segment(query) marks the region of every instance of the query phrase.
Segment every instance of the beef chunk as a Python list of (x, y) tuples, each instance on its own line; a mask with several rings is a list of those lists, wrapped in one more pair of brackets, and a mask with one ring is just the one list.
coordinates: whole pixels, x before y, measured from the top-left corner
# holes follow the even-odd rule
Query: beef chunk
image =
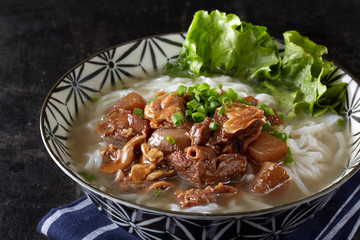
[[(155, 129), (164, 128), (173, 128), (175, 127), (171, 118), (173, 114), (178, 112), (182, 115), (183, 119), (185, 119), (184, 115), (186, 107), (186, 103), (185, 99), (180, 96), (176, 94), (168, 95), (169, 94), (164, 94), (157, 97), (157, 99), (153, 101), (149, 104), (147, 104), (144, 110), (144, 114), (145, 118), (149, 119), (151, 128)], [(191, 125), (186, 121), (182, 125), (177, 127), (187, 128)]]
[(140, 116), (136, 114), (132, 114), (132, 111), (117, 108), (113, 110), (104, 116), (101, 121), (96, 124), (96, 131), (100, 134), (102, 138), (110, 139), (116, 142), (127, 142), (132, 138), (136, 136), (143, 135), (148, 135), (150, 130), (149, 120), (145, 119)]
[(238, 106), (234, 105), (231, 107), (226, 109), (223, 115), (219, 115), (217, 109), (214, 116), (214, 120), (219, 123), (219, 128), (211, 134), (211, 136), (205, 145), (213, 149), (219, 153), (227, 153), (233, 146), (235, 151), (231, 152), (238, 153), (245, 153), (249, 144), (253, 141), (260, 135), (263, 123), (265, 123), (265, 118), (262, 110), (256, 107), (244, 105), (240, 105)]
[(183, 151), (177, 151), (168, 156), (168, 161), (174, 168), (180, 176), (197, 186), (202, 186), (214, 183), (213, 176), (216, 170), (216, 160), (217, 156), (213, 150), (205, 147), (188, 147)]
[(113, 105), (107, 109), (106, 109), (104, 113), (106, 114), (111, 112), (116, 109), (121, 109), (128, 110), (132, 112), (135, 108), (140, 108), (138, 109), (144, 110), (145, 107), (147, 102), (144, 98), (137, 93), (136, 92), (132, 92), (127, 95), (119, 100)]
[(195, 146), (200, 145), (204, 145), (208, 140), (210, 136), (211, 131), (209, 127), (209, 125), (212, 120), (211, 118), (207, 117), (206, 117), (204, 121), (200, 123), (194, 124), (190, 130), (188, 135), (191, 140), (192, 145)]
[(246, 172), (247, 168), (247, 160), (245, 156), (238, 154), (222, 154), (216, 159), (218, 166), (215, 175), (215, 181), (218, 182), (224, 182), (229, 180), (238, 181), (242, 179)]
[(179, 202), (180, 206), (184, 208), (196, 206), (201, 206), (216, 202), (219, 198), (225, 198), (234, 197), (237, 193), (237, 189), (231, 186), (224, 185), (220, 182), (218, 185), (214, 187), (208, 186), (206, 188), (202, 189), (194, 189), (184, 190), (186, 191), (179, 190), (175, 192), (175, 195)]
[[(238, 106), (234, 105), (225, 109), (224, 114), (220, 116), (217, 109), (214, 116), (215, 121), (221, 124), (221, 133), (219, 137), (218, 141), (226, 142), (233, 139), (244, 135), (244, 131), (250, 127), (252, 128), (256, 127), (261, 129), (262, 124), (266, 123), (263, 111), (256, 107), (244, 105)], [(261, 123), (259, 124), (253, 124), (254, 123)]]
[(101, 151), (101, 156), (103, 157), (103, 161), (104, 165), (101, 166), (100, 171), (106, 173), (115, 173), (120, 169), (122, 170), (127, 168), (135, 162), (136, 156), (136, 152), (139, 147), (145, 140), (145, 135), (140, 135), (133, 138), (126, 143), (122, 149), (117, 148), (112, 145), (106, 146), (104, 150)]
[(187, 147), (184, 151), (177, 151), (168, 156), (168, 160), (169, 162), (181, 177), (187, 180), (196, 186), (205, 186), (211, 184), (216, 184), (220, 182), (225, 182), (231, 180), (241, 180), (247, 169), (247, 158), (239, 154), (224, 154), (218, 157), (212, 149), (205, 147), (197, 146)]

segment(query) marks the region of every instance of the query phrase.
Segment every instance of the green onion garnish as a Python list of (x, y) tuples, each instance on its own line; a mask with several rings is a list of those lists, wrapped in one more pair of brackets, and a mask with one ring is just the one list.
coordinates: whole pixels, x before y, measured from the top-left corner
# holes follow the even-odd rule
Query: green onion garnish
[(284, 114), (279, 112), (277, 114), (280, 120), (284, 120)]
[(188, 88), (183, 85), (181, 85), (177, 88), (176, 93), (180, 96), (182, 96), (186, 91), (187, 89)]
[(201, 102), (201, 98), (199, 94), (195, 93), (195, 99), (199, 102)]
[(95, 103), (99, 101), (99, 98), (93, 97), (95, 98), (91, 98), (90, 101), (93, 103)]
[(234, 101), (238, 98), (238, 94), (231, 88), (230, 87), (226, 93), (225, 91), (225, 96), (226, 96), (232, 100), (233, 101)]
[(211, 101), (210, 103), (210, 107), (213, 108), (217, 108), (219, 105), (220, 104), (216, 101)]
[(168, 136), (167, 135), (166, 140), (169, 144), (175, 144), (175, 142), (176, 142), (174, 138), (170, 136)]
[(213, 95), (212, 96), (210, 92), (209, 94), (211, 95), (208, 99), (207, 101), (209, 102), (213, 102), (214, 101), (218, 99)]
[(276, 130), (272, 132), (269, 132), (271, 135), (275, 137), (284, 142), (288, 139), (286, 138), (288, 138), (286, 133), (277, 131)]
[(144, 118), (143, 111), (143, 110), (138, 108), (134, 108), (133, 113), (134, 114), (136, 114), (142, 117), (143, 118)]
[(172, 120), (174, 125), (177, 126), (179, 126), (183, 124), (184, 120), (182, 116), (179, 112), (174, 113), (171, 117), (171, 121)]
[(223, 88), (223, 85), (220, 83), (219, 83), (215, 85), (216, 88), (221, 89)]
[(202, 122), (205, 118), (206, 117), (205, 114), (204, 114), (200, 112), (196, 112), (192, 114), (192, 118), (195, 123), (198, 123)]
[(201, 105), (201, 106), (197, 108), (197, 112), (204, 113), (202, 114), (207, 115), (207, 112), (205, 107), (203, 106), (205, 105)]
[(264, 104), (260, 104), (262, 105), (258, 105), (257, 107), (262, 110), (263, 110), (265, 115), (273, 115), (275, 114), (273, 109), (268, 107)]
[(200, 108), (201, 104), (195, 100), (192, 100), (187, 103), (187, 108), (191, 111), (196, 111), (199, 106)]
[(218, 128), (218, 123), (216, 122), (211, 122), (209, 125), (209, 129), (212, 130), (217, 130)]
[(90, 182), (95, 180), (95, 176), (84, 171), (78, 173), (87, 181)]
[(200, 91), (202, 91), (210, 89), (209, 83), (208, 85), (206, 82), (202, 82), (204, 83), (200, 83), (198, 88), (199, 88)]
[(283, 163), (285, 164), (289, 164), (293, 162), (294, 160), (292, 157), (291, 151), (289, 147), (287, 149), (287, 154), (285, 158), (283, 159)]
[(153, 101), (157, 99), (157, 97), (154, 97), (150, 98), (147, 102), (147, 103), (151, 103)]
[(154, 194), (155, 197), (159, 197), (163, 192), (162, 190), (158, 189), (156, 189), (153, 194)]
[(197, 90), (199, 89), (194, 88), (193, 91), (193, 93), (200, 95), (201, 95), (201, 91)]
[(122, 90), (126, 90), (130, 89), (130, 87), (124, 86), (123, 85)]
[(228, 107), (231, 107), (233, 103), (231, 99), (230, 98), (225, 96), (225, 98), (223, 95), (220, 99), (220, 100), (223, 106), (224, 105)]
[(220, 116), (222, 116), (223, 115), (225, 111), (225, 107), (223, 106), (219, 109), (218, 114)]
[(247, 101), (243, 98), (242, 97), (237, 100), (241, 101), (239, 102), (246, 105), (252, 106), (252, 103)]
[(339, 127), (343, 127), (344, 125), (344, 120), (342, 119), (338, 119), (337, 122), (337, 126)]

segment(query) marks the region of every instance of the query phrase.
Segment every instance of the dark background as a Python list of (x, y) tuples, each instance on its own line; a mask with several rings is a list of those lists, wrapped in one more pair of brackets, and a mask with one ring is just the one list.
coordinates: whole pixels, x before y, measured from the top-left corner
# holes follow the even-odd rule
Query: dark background
[(40, 234), (36, 233), (36, 226), (39, 221), (51, 208), (71, 202), (83, 194), (77, 187), (56, 165), (51, 159), (43, 146), (39, 131), (39, 117), (42, 103), (53, 84), (69, 69), (79, 61), (105, 48), (127, 41), (146, 36), (173, 32), (186, 31), (195, 12), (200, 9), (211, 10), (217, 9), (238, 15), (242, 20), (268, 27), (268, 33), (277, 38), (282, 38), (282, 32), (294, 29), (318, 43), (327, 46), (329, 50), (328, 57), (346, 68), (356, 77), (360, 78), (360, 1), (318, 1), (312, 0), (300, 1), (253, 1), (249, 0), (241, 1), (196, 1), (184, 0), (180, 1), (168, 0), (148, 1), (142, 0), (91, 1), (43, 0), (17, 1), (0, 0), (0, 159), (0, 239), (46, 239)]

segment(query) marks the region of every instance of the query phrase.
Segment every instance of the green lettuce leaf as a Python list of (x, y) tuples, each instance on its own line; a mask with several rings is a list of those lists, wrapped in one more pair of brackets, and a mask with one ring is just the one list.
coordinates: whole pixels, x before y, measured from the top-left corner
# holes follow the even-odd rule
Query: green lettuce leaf
[(308, 112), (314, 116), (320, 115), (329, 110), (341, 113), (343, 109), (345, 93), (347, 84), (343, 83), (332, 86), (327, 85), (325, 76), (329, 74), (334, 68), (332, 62), (325, 62), (321, 57), (327, 53), (327, 48), (321, 45), (317, 45), (306, 37), (301, 35), (295, 31), (288, 31), (283, 34), (285, 43), (285, 51), (282, 63), (281, 76), (272, 83), (277, 87), (272, 87), (270, 92), (275, 96), (281, 95), (286, 96), (286, 100), (279, 98), (282, 111), (295, 115), (299, 112)]
[(307, 112), (314, 116), (318, 116), (329, 110), (341, 114), (343, 110), (347, 83), (330, 83), (325, 78), (333, 69), (333, 62), (323, 61), (323, 55), (327, 54), (327, 47), (317, 44), (295, 31), (284, 32), (285, 49), (283, 58), (279, 56), (278, 49), (264, 26), (258, 26), (243, 22), (234, 14), (227, 14), (216, 10), (210, 13), (202, 10), (195, 13), (194, 18), (188, 30), (187, 35), (177, 61), (165, 65), (165, 73), (173, 77), (189, 77), (193, 78), (201, 75), (212, 76), (221, 74), (233, 76), (253, 86), (257, 91), (269, 93), (276, 98), (280, 106), (279, 110), (291, 116), (295, 116), (299, 112)]
[(277, 78), (280, 73), (280, 59), (277, 47), (272, 41), (270, 35), (266, 32), (266, 28), (242, 22), (236, 15), (223, 13), (216, 10), (208, 14), (207, 11), (197, 11), (190, 26), (185, 40), (177, 61), (169, 64), (165, 68), (166, 75), (177, 76), (194, 77), (202, 75), (206, 75), (223, 74), (236, 76), (243, 79), (252, 78), (263, 75), (269, 78)]

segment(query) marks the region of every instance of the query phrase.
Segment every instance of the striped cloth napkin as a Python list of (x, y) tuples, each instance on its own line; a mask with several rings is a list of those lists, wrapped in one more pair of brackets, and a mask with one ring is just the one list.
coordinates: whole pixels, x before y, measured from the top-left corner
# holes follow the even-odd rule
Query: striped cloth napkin
[[(299, 229), (287, 235), (283, 235), (275, 236), (274, 239), (289, 240), (294, 240), (313, 239), (317, 240), (330, 239), (336, 240), (353, 239), (360, 239), (360, 233), (357, 231), (360, 226), (360, 171), (355, 175), (345, 184), (340, 189), (321, 211), (317, 213), (311, 221), (309, 221)], [(81, 239), (88, 240), (92, 239), (101, 240), (108, 240), (115, 239), (120, 240), (124, 239), (131, 240), (140, 239), (130, 233), (119, 227), (102, 214), (91, 202), (86, 196), (70, 204), (52, 209), (39, 223), (36, 230), (52, 239), (61, 239), (74, 240)]]

